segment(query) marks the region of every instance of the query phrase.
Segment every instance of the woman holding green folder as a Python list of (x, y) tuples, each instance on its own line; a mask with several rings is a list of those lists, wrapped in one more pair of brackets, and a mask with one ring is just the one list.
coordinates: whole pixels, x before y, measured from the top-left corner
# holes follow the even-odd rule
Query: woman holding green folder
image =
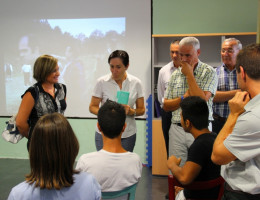
[[(129, 56), (127, 52), (122, 50), (116, 50), (109, 55), (108, 61), (110, 68), (111, 73), (101, 77), (98, 79), (93, 92), (91, 101), (89, 107), (90, 112), (97, 115), (100, 106), (100, 102), (102, 106), (107, 99), (119, 102), (125, 107), (126, 115), (127, 115), (126, 120), (127, 125), (125, 130), (122, 135), (122, 146), (128, 151), (133, 151), (135, 145), (136, 137), (136, 127), (135, 116), (139, 116), (144, 114), (145, 110), (144, 99), (144, 94), (142, 85), (140, 80), (136, 77), (126, 72), (129, 66)], [(96, 127), (95, 139), (96, 147), (97, 151), (103, 148), (103, 140), (100, 131)]]

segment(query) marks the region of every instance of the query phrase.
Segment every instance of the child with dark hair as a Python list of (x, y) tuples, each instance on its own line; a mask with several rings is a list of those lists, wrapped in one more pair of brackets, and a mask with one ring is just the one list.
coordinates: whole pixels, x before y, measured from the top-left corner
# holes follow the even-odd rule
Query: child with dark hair
[[(180, 105), (181, 109), (181, 124), (186, 134), (190, 134), (194, 137), (194, 141), (191, 145), (188, 150), (188, 156), (186, 161), (183, 166), (180, 166), (181, 158), (178, 158), (174, 155), (170, 156), (167, 163), (168, 167), (179, 182), (183, 185), (187, 185), (195, 181), (206, 181), (215, 179), (220, 176), (220, 166), (215, 164), (211, 160), (211, 155), (213, 146), (216, 136), (216, 134), (209, 131), (208, 126), (208, 117), (209, 113), (208, 106), (205, 100), (197, 96), (189, 96), (182, 101)], [(216, 188), (205, 190), (190, 190), (185, 188), (182, 192), (181, 191), (175, 199), (216, 199), (218, 195), (219, 191), (219, 187), (214, 187)], [(182, 136), (185, 138), (186, 136)]]
[(124, 189), (138, 182), (141, 176), (142, 170), (142, 164), (139, 156), (135, 153), (130, 152), (125, 150), (122, 146), (121, 141), (121, 136), (124, 131), (126, 127), (125, 121), (126, 117), (125, 110), (122, 105), (112, 101), (108, 100), (101, 107), (98, 112), (98, 127), (102, 135), (103, 139), (103, 149), (99, 150), (98, 152), (94, 152), (82, 155), (79, 159), (76, 168), (81, 171), (85, 171), (93, 174), (100, 184), (103, 192), (119, 191)]

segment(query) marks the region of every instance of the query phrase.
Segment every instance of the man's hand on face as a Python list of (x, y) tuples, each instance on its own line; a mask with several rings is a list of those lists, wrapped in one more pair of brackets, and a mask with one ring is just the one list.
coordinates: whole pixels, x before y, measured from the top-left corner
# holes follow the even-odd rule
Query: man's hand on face
[(242, 114), (245, 110), (244, 111), (244, 107), (250, 100), (249, 93), (245, 91), (241, 92), (236, 92), (235, 96), (231, 99), (228, 102), (230, 110), (230, 114), (236, 115), (238, 116)]
[(193, 68), (189, 63), (182, 61), (181, 64), (182, 69), (181, 70), (182, 72), (186, 77), (190, 75), (193, 75)]

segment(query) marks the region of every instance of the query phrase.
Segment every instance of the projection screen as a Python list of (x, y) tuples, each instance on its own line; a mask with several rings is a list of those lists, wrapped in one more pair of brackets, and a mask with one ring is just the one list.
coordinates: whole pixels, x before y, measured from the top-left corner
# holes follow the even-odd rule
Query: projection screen
[(49, 54), (57, 57), (59, 61), (60, 73), (59, 82), (66, 84), (67, 88), (67, 109), (64, 116), (71, 117), (91, 118), (95, 116), (90, 113), (88, 109), (96, 79), (111, 72), (107, 61), (108, 55), (113, 51), (117, 49), (121, 49), (129, 52), (130, 62), (128, 72), (142, 80), (145, 93), (145, 101), (151, 93), (151, 0), (87, 0), (49, 0), (45, 1), (35, 0), (25, 0), (19, 1), (10, 0), (1, 2), (0, 11), (0, 23), (1, 29), (0, 36), (0, 90), (1, 94), (0, 111), (0, 116), (8, 116), (17, 112), (21, 101), (21, 96), (29, 86), (35, 83), (32, 75), (34, 62), (37, 57), (44, 54)]

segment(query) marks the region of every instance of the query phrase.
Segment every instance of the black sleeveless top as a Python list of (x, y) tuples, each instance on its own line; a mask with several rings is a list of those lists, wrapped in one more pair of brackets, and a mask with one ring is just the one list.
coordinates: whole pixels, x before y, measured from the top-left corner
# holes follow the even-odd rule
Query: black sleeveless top
[(66, 87), (65, 85), (60, 83), (56, 83), (54, 84), (55, 92), (55, 98), (54, 98), (48, 93), (43, 90), (41, 83), (37, 83), (32, 86), (28, 88), (22, 96), (22, 98), (28, 92), (30, 92), (33, 98), (34, 98), (35, 104), (30, 114), (28, 121), (28, 123), (30, 127), (28, 138), (27, 149), (29, 146), (30, 139), (35, 125), (40, 117), (46, 114), (57, 112), (63, 114), (67, 106), (65, 101), (66, 95)]

